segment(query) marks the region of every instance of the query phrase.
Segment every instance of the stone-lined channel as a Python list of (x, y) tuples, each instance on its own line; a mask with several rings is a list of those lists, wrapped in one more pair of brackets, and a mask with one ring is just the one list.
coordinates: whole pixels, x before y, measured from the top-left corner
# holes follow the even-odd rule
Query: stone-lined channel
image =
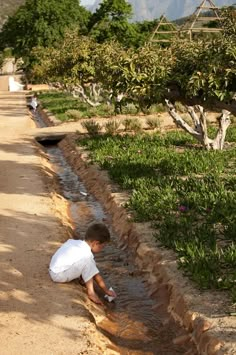
[[(39, 142), (44, 146), (45, 151), (61, 185), (61, 193), (68, 202), (68, 216), (74, 228), (75, 238), (82, 238), (89, 223), (96, 221), (102, 221), (110, 228), (112, 239), (110, 244), (99, 254), (95, 256), (100, 271), (108, 285), (114, 288), (118, 296), (115, 302), (108, 303), (104, 299), (106, 317), (97, 324), (97, 328), (111, 341), (111, 349), (123, 355), (135, 354), (172, 355), (180, 354), (191, 355), (197, 355), (196, 348), (186, 333), (170, 316), (167, 310), (167, 301), (164, 294), (160, 293), (157, 299), (152, 299), (147, 288), (141, 271), (137, 269), (132, 259), (132, 253), (129, 253), (120, 246), (119, 238), (112, 230), (111, 218), (103, 209), (101, 205), (86, 189), (83, 183), (67, 162), (56, 142), (43, 137)], [(47, 126), (38, 112), (32, 116), (38, 128)], [(105, 296), (97, 291), (102, 300)]]
[[(142, 278), (142, 272), (137, 269), (132, 261), (132, 257), (126, 251), (119, 247), (119, 238), (112, 230), (110, 218), (105, 212), (100, 204), (93, 196), (89, 194), (79, 177), (75, 174), (70, 166), (65, 159), (61, 150), (57, 145), (48, 145), (46, 140), (43, 145), (60, 183), (63, 196), (68, 200), (68, 215), (74, 227), (74, 235), (78, 238), (82, 238), (89, 223), (96, 221), (102, 221), (107, 224), (111, 232), (112, 237), (112, 241), (100, 254), (96, 255), (96, 260), (101, 273), (104, 277), (108, 285), (113, 287), (118, 295), (115, 302), (109, 303), (105, 301), (106, 317), (103, 321), (97, 324), (98, 328), (114, 345), (114, 349), (122, 354), (153, 354), (164, 355), (186, 354), (191, 349), (191, 355), (196, 354), (193, 345), (190, 341), (185, 342), (187, 337), (184, 331), (170, 317), (165, 306), (166, 302), (164, 294), (158, 301), (151, 298)], [(185, 340), (182, 344), (181, 339)], [(101, 299), (104, 296), (100, 294)]]

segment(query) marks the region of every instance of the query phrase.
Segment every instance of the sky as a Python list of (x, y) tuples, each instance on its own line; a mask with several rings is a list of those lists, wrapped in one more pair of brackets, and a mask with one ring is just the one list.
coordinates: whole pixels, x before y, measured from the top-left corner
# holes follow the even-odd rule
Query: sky
[(90, 5), (94, 3), (96, 1), (94, 0), (82, 0), (80, 1), (81, 5)]

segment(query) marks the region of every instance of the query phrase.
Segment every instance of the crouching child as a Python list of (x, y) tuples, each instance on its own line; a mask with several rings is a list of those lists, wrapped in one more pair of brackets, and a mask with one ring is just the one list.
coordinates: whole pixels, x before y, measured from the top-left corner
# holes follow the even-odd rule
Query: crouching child
[(100, 274), (95, 262), (93, 253), (99, 253), (110, 240), (110, 234), (108, 228), (102, 223), (94, 223), (88, 227), (84, 240), (79, 240), (69, 239), (56, 251), (51, 260), (49, 268), (49, 273), (53, 282), (65, 283), (81, 277), (85, 284), (89, 299), (98, 304), (102, 304), (94, 289), (94, 280), (100, 288), (109, 296), (116, 297), (115, 291), (108, 289), (101, 275)]

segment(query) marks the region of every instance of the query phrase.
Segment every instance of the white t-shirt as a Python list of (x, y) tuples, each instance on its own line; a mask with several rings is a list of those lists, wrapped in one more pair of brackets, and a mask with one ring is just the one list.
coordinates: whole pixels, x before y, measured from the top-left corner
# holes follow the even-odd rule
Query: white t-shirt
[[(59, 248), (53, 256), (50, 263), (49, 270), (56, 274), (65, 273), (68, 271), (73, 270), (72, 274), (76, 277), (70, 279), (76, 278), (82, 276), (85, 283), (94, 276), (99, 273), (99, 271), (96, 266), (92, 252), (90, 247), (84, 240), (79, 240), (69, 239)], [(72, 281), (67, 278), (66, 281)]]
[(35, 111), (38, 106), (37, 98), (34, 98), (34, 96), (31, 100), (30, 104), (33, 109), (34, 109)]

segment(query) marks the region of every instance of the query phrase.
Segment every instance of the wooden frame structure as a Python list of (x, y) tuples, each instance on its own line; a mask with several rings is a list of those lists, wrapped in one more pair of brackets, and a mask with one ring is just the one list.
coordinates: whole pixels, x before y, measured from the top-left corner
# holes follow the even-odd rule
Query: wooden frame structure
[[(179, 29), (171, 22), (167, 20), (167, 19), (163, 14), (160, 18), (160, 20), (157, 26), (153, 32), (148, 42), (149, 43), (162, 43), (167, 42), (165, 43), (171, 42), (172, 38), (178, 34), (179, 33)], [(158, 38), (159, 35), (163, 35), (164, 34), (168, 34), (170, 35), (170, 39), (164, 38)], [(167, 30), (162, 27), (166, 27), (167, 26), (170, 28)]]
[[(209, 33), (218, 33), (222, 31), (222, 27), (216, 27), (212, 28), (203, 26), (208, 22), (213, 21), (218, 21), (221, 25), (221, 22), (223, 19), (220, 15), (218, 6), (217, 8), (212, 0), (203, 0), (196, 10), (190, 18), (180, 29), (180, 33), (184, 32), (188, 34), (190, 39), (190, 42), (193, 38), (193, 33), (202, 33), (200, 32)], [(207, 11), (212, 11), (214, 16), (205, 16), (207, 15), (203, 13)]]
[[(187, 22), (180, 27), (180, 28), (172, 22), (168, 21), (166, 17), (162, 15), (159, 22), (157, 26), (151, 35), (148, 44), (159, 43), (170, 43), (177, 36), (180, 38), (182, 34), (188, 34), (190, 41), (193, 39), (193, 33), (218, 33), (222, 31), (222, 27), (217, 27), (213, 28), (204, 26), (204, 24), (208, 23), (211, 21), (217, 21), (221, 24), (223, 17), (221, 17), (219, 12), (219, 8), (215, 6), (213, 0), (202, 0), (200, 4), (192, 15)], [(207, 16), (203, 13), (207, 11), (212, 11), (214, 16)], [(158, 36), (168, 34), (170, 38), (158, 38)], [(164, 29), (167, 25), (170, 29)]]

